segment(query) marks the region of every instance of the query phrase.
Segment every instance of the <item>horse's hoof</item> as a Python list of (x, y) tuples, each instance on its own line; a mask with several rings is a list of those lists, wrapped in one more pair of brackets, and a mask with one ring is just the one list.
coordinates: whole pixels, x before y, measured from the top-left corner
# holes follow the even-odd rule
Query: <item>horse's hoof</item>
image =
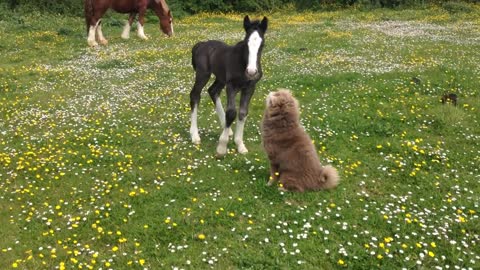
[(108, 44), (108, 40), (104, 39), (99, 41), (101, 45), (107, 45)]
[(231, 137), (234, 135), (234, 134), (231, 128), (230, 127), (228, 133), (230, 138)]
[(95, 41), (88, 41), (88, 45), (91, 47), (97, 47), (98, 45), (99, 44)]

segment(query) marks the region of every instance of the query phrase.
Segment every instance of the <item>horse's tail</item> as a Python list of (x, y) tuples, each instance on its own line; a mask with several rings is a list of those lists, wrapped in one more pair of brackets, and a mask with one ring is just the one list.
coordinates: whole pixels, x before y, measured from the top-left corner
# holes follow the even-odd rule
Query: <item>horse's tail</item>
[(84, 9), (86, 25), (87, 35), (89, 30), (90, 24), (90, 19), (93, 17), (94, 13), (94, 0), (84, 0)]

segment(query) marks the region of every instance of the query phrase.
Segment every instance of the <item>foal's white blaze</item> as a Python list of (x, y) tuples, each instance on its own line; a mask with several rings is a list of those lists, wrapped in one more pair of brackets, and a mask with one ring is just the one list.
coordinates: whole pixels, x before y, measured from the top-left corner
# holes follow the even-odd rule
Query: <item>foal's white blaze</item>
[(191, 114), (191, 124), (190, 131), (192, 142), (195, 144), (200, 144), (201, 140), (198, 132), (197, 119), (197, 113), (198, 109), (197, 106), (195, 106)]
[(237, 123), (235, 131), (235, 136), (234, 140), (236, 145), (237, 145), (237, 149), (240, 154), (244, 154), (248, 152), (248, 151), (244, 144), (243, 139), (244, 128), (246, 119), (246, 116), (242, 121), (238, 120)]
[(144, 31), (144, 29), (142, 25), (138, 22), (137, 21), (138, 31), (137, 29), (137, 34), (140, 38), (145, 40), (148, 39), (145, 34)]
[(262, 39), (257, 31), (254, 31), (250, 36), (248, 40), (248, 50), (249, 48), (248, 61), (247, 68), (246, 70), (247, 74), (252, 76), (256, 74), (258, 72), (257, 65), (257, 55), (262, 42)]
[(131, 27), (128, 21), (127, 21), (123, 29), (123, 31), (121, 35), (122, 38), (124, 39), (128, 39), (130, 34), (130, 31)]

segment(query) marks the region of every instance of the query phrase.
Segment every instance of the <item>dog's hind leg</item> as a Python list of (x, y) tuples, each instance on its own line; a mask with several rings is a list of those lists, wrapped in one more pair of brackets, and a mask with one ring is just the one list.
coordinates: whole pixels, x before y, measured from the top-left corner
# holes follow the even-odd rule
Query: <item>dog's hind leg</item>
[(197, 122), (198, 114), (198, 108), (201, 96), (201, 92), (203, 88), (207, 83), (210, 77), (210, 73), (196, 72), (196, 76), (194, 85), (190, 94), (191, 118), (191, 122), (190, 131), (192, 142), (195, 144), (200, 144), (201, 140), (199, 135)]
[(291, 176), (287, 176), (284, 174), (280, 176), (280, 180), (279, 181), (280, 185), (278, 189), (281, 191), (303, 192), (305, 191), (304, 187), (298, 184), (296, 180), (297, 179), (290, 179)]
[[(226, 85), (217, 79), (216, 79), (213, 84), (209, 87), (208, 92), (215, 106), (215, 108), (217, 115), (218, 115), (221, 127), (224, 129), (226, 124), (225, 111), (224, 112), (223, 106), (221, 102), (220, 95), (222, 90), (225, 86)], [(233, 136), (233, 132), (230, 127), (229, 132), (229, 136)]]

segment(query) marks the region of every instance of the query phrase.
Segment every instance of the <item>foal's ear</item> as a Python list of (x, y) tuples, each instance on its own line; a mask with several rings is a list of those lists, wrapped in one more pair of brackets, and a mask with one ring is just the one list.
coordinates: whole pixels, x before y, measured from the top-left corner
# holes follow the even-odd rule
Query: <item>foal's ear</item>
[(249, 27), (250, 29), (251, 24), (250, 19), (248, 15), (247, 14), (244, 18), (244, 23), (243, 21), (244, 27), (244, 28), (246, 31)]
[(261, 22), (260, 25), (260, 27), (263, 31), (265, 33), (267, 29), (268, 25), (268, 21), (267, 17), (264, 17)]

